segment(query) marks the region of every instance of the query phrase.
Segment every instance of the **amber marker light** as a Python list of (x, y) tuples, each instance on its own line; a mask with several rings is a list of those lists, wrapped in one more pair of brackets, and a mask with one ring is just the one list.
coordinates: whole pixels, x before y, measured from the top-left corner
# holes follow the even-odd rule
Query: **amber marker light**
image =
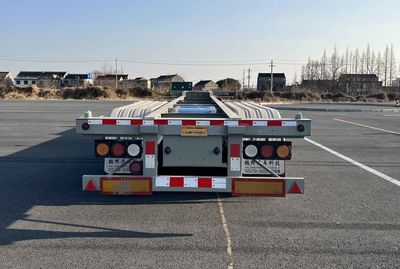
[(276, 154), (279, 158), (284, 159), (288, 158), (290, 155), (290, 148), (286, 145), (282, 145), (278, 146), (276, 150)]
[(106, 143), (100, 143), (96, 145), (96, 151), (97, 155), (98, 155), (103, 157), (108, 155), (110, 151), (110, 148), (108, 144)]

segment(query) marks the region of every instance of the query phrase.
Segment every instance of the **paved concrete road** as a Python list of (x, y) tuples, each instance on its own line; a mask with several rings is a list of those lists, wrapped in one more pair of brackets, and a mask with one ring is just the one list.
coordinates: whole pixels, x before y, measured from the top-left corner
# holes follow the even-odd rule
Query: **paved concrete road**
[[(294, 158), (287, 167), (288, 175), (306, 177), (306, 194), (292, 195), (285, 198), (234, 198), (222, 196), (219, 204), (215, 194), (156, 194), (150, 197), (117, 197), (81, 192), (80, 178), (82, 174), (102, 172), (102, 161), (93, 157), (93, 140), (74, 135), (74, 118), (89, 108), (98, 116), (125, 102), (55, 101), (0, 101), (0, 262), (1, 268), (186, 268), (227, 268), (231, 262), (235, 268), (400, 268), (400, 187), (305, 140), (296, 140), (294, 144)], [(313, 133), (312, 140), (384, 174), (392, 179), (400, 179), (400, 114), (392, 112), (331, 113), (306, 111), (304, 115), (313, 119)], [(228, 237), (231, 243), (231, 256), (227, 253)], [(296, 111), (283, 111), (283, 115), (294, 115)], [(227, 225), (223, 226), (223, 217)]]

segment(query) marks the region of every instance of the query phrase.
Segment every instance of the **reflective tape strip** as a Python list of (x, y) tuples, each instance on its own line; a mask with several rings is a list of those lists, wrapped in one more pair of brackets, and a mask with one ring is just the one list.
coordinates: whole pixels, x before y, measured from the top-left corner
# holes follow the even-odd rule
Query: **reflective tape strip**
[(131, 121), (131, 125), (142, 125), (143, 121), (144, 120), (138, 119), (134, 119), (132, 120)]
[(226, 189), (226, 178), (222, 178), (200, 177), (191, 177), (169, 176), (158, 176), (155, 180), (155, 186), (158, 187), (181, 188), (197, 188), (218, 189)]
[(157, 177), (156, 180), (155, 185), (158, 187), (169, 187), (170, 183), (169, 177)]
[(282, 126), (282, 121), (278, 120), (270, 120), (272, 121), (267, 121), (267, 126), (274, 126), (278, 127)]
[(200, 121), (196, 121), (196, 126), (209, 126), (210, 125), (210, 121), (204, 120), (198, 120)]
[(131, 121), (129, 120), (117, 120), (116, 123), (116, 125), (131, 125)]
[(212, 188), (223, 189), (227, 188), (226, 187), (226, 179), (224, 178), (213, 178), (212, 181)]
[(239, 122), (237, 121), (224, 121), (224, 126), (238, 126), (239, 124)]
[(155, 146), (155, 142), (153, 141), (145, 141), (145, 168), (154, 169), (155, 167), (155, 153), (156, 151)]
[(282, 126), (287, 127), (295, 127), (297, 126), (297, 122), (295, 121), (282, 121)]
[(142, 125), (149, 126), (150, 125), (154, 125), (154, 120), (143, 120), (142, 123)]
[(145, 156), (145, 168), (152, 169), (156, 168), (155, 167), (155, 155), (151, 155), (147, 154)]
[(180, 188), (184, 187), (184, 177), (170, 177), (170, 183), (169, 187), (176, 187)]
[(97, 120), (88, 120), (88, 124), (93, 125), (99, 125), (103, 124), (103, 123), (101, 119)]
[(177, 120), (157, 119), (153, 120), (131, 119), (89, 119), (88, 123), (92, 125), (133, 125), (156, 126), (168, 125), (171, 126), (252, 126), (287, 127), (297, 127), (297, 121), (295, 120), (281, 121), (283, 120)]
[(214, 179), (210, 178), (198, 178), (198, 187), (201, 188), (212, 188), (212, 180)]
[(115, 119), (103, 119), (102, 122), (103, 125), (116, 125), (117, 120)]
[(240, 168), (240, 157), (231, 157), (230, 160), (230, 170), (233, 171), (238, 171), (242, 170)]
[(197, 188), (198, 186), (198, 178), (192, 177), (188, 177), (184, 178), (184, 187), (188, 187)]
[(182, 120), (168, 120), (168, 125), (175, 125), (179, 126), (182, 125)]
[(252, 125), (255, 126), (267, 126), (267, 121), (261, 121), (255, 120), (257, 121), (253, 121)]

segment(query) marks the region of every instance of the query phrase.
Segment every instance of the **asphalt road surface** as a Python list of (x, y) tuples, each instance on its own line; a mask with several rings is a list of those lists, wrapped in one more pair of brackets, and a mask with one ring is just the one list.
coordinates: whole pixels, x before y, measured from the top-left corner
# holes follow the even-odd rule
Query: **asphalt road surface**
[[(288, 176), (305, 176), (306, 188), (304, 195), (290, 195), (284, 198), (231, 197), (212, 194), (159, 193), (148, 197), (132, 197), (102, 196), (97, 193), (85, 193), (81, 191), (81, 175), (101, 173), (102, 161), (93, 157), (93, 140), (74, 134), (74, 119), (89, 109), (96, 115), (105, 115), (113, 108), (127, 102), (63, 101), (0, 101), (0, 268), (250, 268), (400, 268), (400, 186), (396, 184), (400, 178), (400, 112), (339, 112), (305, 111), (304, 116), (312, 119), (312, 136), (309, 141), (303, 139), (294, 141), (294, 157), (286, 166)], [(297, 111), (282, 111), (283, 116), (293, 116)]]

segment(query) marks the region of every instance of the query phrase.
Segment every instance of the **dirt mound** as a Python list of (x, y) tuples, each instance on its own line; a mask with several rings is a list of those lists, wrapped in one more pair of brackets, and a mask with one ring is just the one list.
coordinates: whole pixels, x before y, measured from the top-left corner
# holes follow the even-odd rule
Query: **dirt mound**
[(308, 92), (310, 91), (305, 91), (303, 92), (276, 92), (275, 95), (280, 97), (281, 98), (292, 100), (307, 101), (318, 101), (322, 98), (321, 97), (318, 93)]
[(400, 92), (396, 92), (398, 93), (389, 93), (387, 94), (388, 100), (393, 101), (400, 99)]
[(33, 86), (21, 88), (7, 87), (0, 88), (0, 98), (11, 99), (39, 99), (39, 98), (41, 94), (41, 90), (35, 85), (31, 85)]
[(98, 86), (94, 86), (96, 87), (78, 88), (65, 88), (65, 89), (61, 91), (61, 97), (65, 99), (113, 99), (117, 98), (117, 96), (114, 90), (106, 87), (105, 88)]
[(367, 98), (372, 98), (380, 100), (388, 100), (388, 98), (387, 94), (383, 92), (383, 93), (372, 94), (367, 96)]
[(116, 94), (121, 98), (135, 97), (144, 98), (142, 97), (147, 97), (152, 95), (152, 92), (148, 89), (142, 89), (144, 88), (136, 87), (138, 88), (128, 89), (120, 89), (116, 90)]
[(338, 102), (356, 102), (357, 100), (357, 98), (353, 96), (351, 96), (341, 92), (335, 94), (329, 93), (323, 94), (321, 95), (322, 99), (331, 100), (329, 101)]

